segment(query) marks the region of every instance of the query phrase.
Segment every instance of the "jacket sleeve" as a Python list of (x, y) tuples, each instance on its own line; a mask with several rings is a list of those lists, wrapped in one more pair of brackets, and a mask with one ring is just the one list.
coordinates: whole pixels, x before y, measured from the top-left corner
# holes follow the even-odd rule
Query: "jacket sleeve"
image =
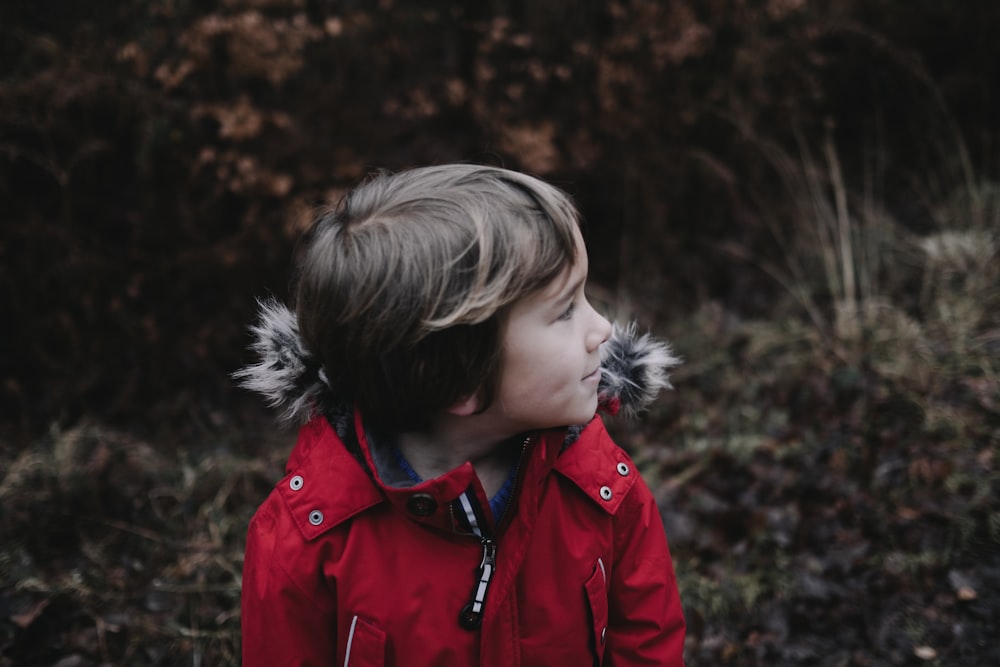
[[(242, 663), (244, 667), (274, 667), (278, 666), (325, 667), (335, 664), (336, 652), (336, 612), (333, 596), (322, 580), (319, 567), (309, 568), (307, 560), (301, 560), (301, 550), (292, 548), (292, 543), (301, 546), (301, 537), (286, 515), (283, 521), (278, 499), (272, 496), (258, 511), (251, 522), (248, 533), (243, 572), (241, 601)], [(296, 567), (296, 563), (305, 563), (304, 567)]]
[(641, 478), (632, 488), (615, 517), (615, 556), (609, 592), (609, 623), (607, 631), (604, 665), (617, 667), (648, 666), (683, 667), (685, 622), (672, 562), (660, 514), (653, 495)]

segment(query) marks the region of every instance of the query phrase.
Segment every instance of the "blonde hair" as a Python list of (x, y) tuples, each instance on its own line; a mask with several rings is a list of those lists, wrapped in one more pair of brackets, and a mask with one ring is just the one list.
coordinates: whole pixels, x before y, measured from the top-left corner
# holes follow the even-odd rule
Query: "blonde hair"
[(304, 341), (319, 360), (334, 392), (358, 403), (364, 416), (378, 426), (399, 430), (421, 427), (430, 415), (478, 392), (484, 408), (491, 402), (502, 364), (501, 339), (504, 312), (517, 300), (551, 282), (576, 260), (577, 213), (567, 194), (531, 176), (495, 167), (454, 164), (408, 170), (396, 174), (378, 173), (349, 193), (336, 208), (319, 216), (310, 232), (297, 278), (296, 311)]

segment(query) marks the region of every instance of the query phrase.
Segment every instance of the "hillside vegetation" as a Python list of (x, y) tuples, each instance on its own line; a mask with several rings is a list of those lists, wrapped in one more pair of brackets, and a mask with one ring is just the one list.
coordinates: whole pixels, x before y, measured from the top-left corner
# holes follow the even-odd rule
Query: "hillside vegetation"
[(0, 666), (239, 665), (239, 585), (246, 522), (278, 478), (295, 433), (278, 431), (262, 403), (234, 387), (229, 374), (249, 360), (247, 331), (258, 297), (286, 298), (296, 241), (315, 209), (330, 203), (371, 170), (459, 160), (500, 165), (533, 172), (571, 192), (584, 215), (594, 301), (617, 319), (631, 319), (672, 342), (686, 361), (643, 421), (609, 421), (661, 501), (689, 623), (689, 666), (1000, 665), (1000, 233), (1000, 98), (999, 6), (988, 2), (756, 0), (498, 2), (248, 0), (63, 3), (8, 1), (0, 9), (0, 306), (5, 315), (0, 385)]

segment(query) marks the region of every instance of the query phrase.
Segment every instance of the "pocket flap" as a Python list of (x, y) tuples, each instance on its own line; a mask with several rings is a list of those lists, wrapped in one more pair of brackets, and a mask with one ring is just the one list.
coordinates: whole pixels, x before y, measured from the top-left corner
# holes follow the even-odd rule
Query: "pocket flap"
[(347, 642), (344, 665), (348, 667), (383, 667), (385, 660), (386, 633), (372, 622), (355, 615), (352, 620)]

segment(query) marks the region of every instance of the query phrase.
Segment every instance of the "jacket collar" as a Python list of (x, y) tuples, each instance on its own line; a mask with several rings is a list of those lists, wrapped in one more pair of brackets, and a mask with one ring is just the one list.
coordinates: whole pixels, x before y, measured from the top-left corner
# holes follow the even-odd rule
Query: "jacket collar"
[(601, 509), (611, 515), (616, 514), (628, 492), (640, 477), (632, 461), (625, 451), (615, 445), (600, 419), (596, 417), (583, 429), (573, 446), (565, 449), (554, 463), (555, 471), (571, 481)]
[[(396, 486), (385, 483), (378, 473), (372, 446), (363, 426), (359, 412), (355, 411), (353, 432), (342, 437), (335, 432), (327, 418), (316, 416), (302, 428), (286, 469), (286, 474), (277, 487), (303, 537), (310, 541), (364, 511), (386, 504), (415, 522), (436, 530), (454, 534), (477, 534), (470, 525), (469, 512), (474, 510), (481, 531), (494, 531), (493, 519), (488, 510), (488, 502), (471, 463), (466, 463), (441, 476), (414, 485)], [(518, 486), (535, 485), (553, 468), (566, 440), (566, 429), (555, 429), (532, 435), (526, 442), (518, 474)], [(352, 455), (350, 437), (356, 435), (358, 450)], [(518, 499), (515, 493), (508, 512), (513, 512)]]
[(286, 504), (293, 519), (305, 539), (311, 540), (359, 513), (381, 503), (384, 499), (359, 461), (346, 448), (325, 417), (317, 416), (300, 429), (298, 441), (289, 459), (285, 477), (277, 484), (277, 492)]

